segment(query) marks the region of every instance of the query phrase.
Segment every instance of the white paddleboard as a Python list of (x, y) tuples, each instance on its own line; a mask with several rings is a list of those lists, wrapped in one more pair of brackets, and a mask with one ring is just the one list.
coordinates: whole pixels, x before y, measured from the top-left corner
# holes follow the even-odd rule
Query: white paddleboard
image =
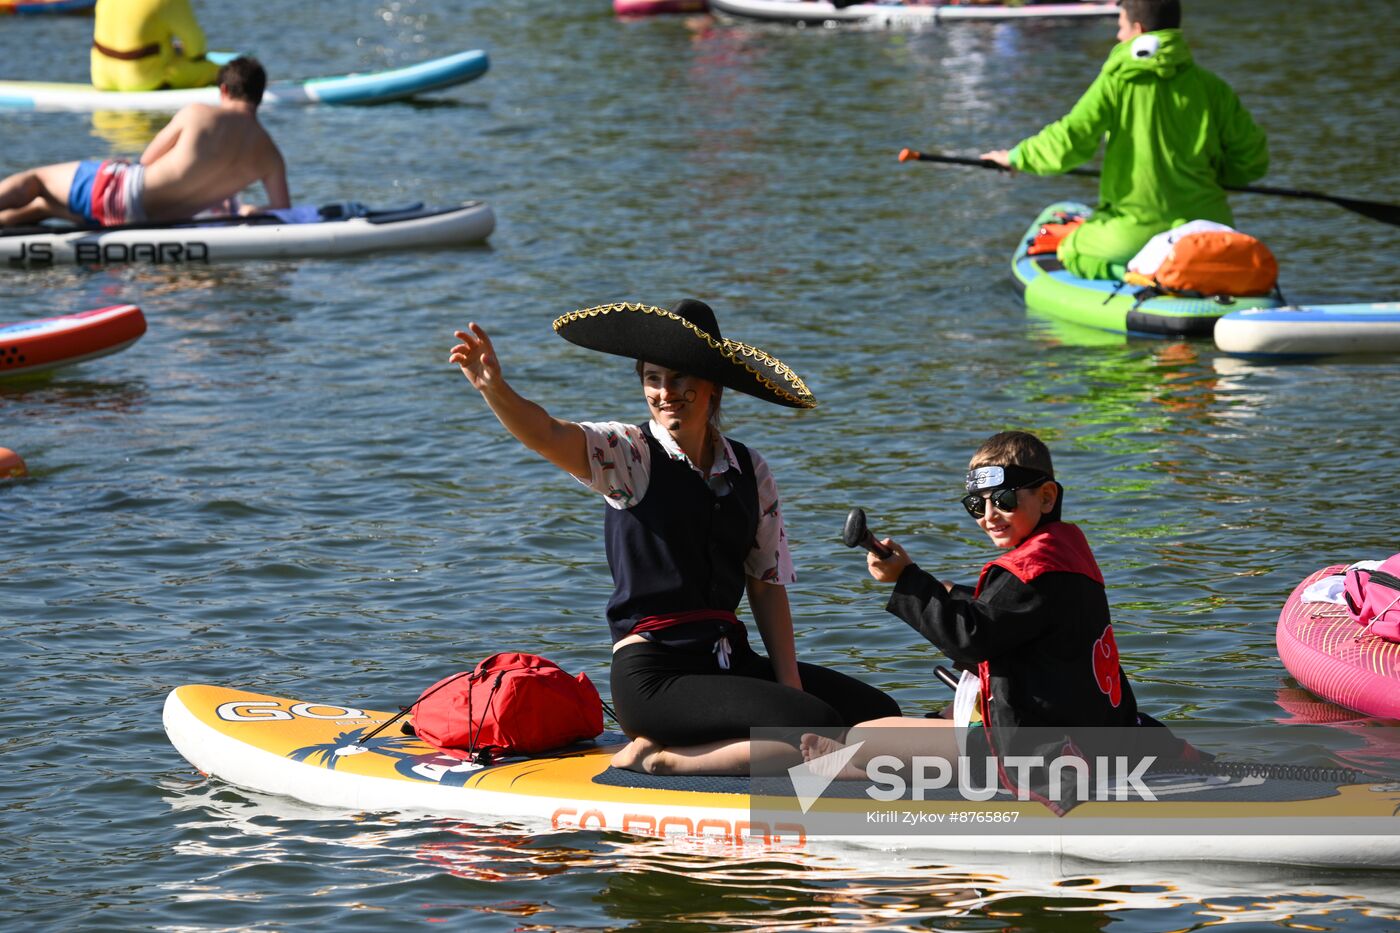
[(371, 212), (366, 215), (311, 223), (284, 223), (269, 215), (190, 222), (102, 228), (80, 228), (48, 226), (0, 229), (0, 266), (15, 268), (41, 268), (59, 265), (97, 266), (132, 263), (159, 264), (197, 264), (244, 260), (339, 256), (376, 251), (418, 249), (483, 243), (493, 230), (495, 222), (491, 207), (482, 201), (467, 201), (455, 206)]
[(1217, 319), (1214, 329), (1215, 342), (1221, 351), (1246, 356), (1293, 356), (1298, 357), (1355, 354), (1400, 354), (1400, 302), (1294, 306), (1236, 311)]

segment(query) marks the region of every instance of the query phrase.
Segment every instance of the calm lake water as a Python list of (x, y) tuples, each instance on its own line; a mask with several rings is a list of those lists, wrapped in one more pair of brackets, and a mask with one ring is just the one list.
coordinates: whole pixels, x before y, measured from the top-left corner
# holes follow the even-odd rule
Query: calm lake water
[[(5, 273), (0, 321), (136, 301), (151, 329), (127, 352), (42, 379), (0, 385), (0, 443), (26, 457), (34, 477), (0, 488), (0, 587), (7, 638), (0, 825), (10, 890), (0, 914), (13, 928), (368, 929), (443, 919), (475, 930), (829, 928), (1045, 930), (1391, 929), (1398, 911), (1394, 877), (1219, 866), (1120, 867), (831, 857), (734, 859), (615, 836), (369, 814), (351, 818), (201, 779), (166, 742), (159, 709), (171, 686), (198, 681), (387, 709), (496, 650), (537, 651), (606, 685), (608, 580), (596, 501), (509, 441), (446, 357), (453, 329), (476, 319), (494, 334), (509, 378), (559, 416), (580, 419), (645, 417), (628, 364), (574, 348), (549, 331), (555, 315), (606, 301), (708, 299), (730, 336), (763, 346), (804, 374), (823, 406), (804, 414), (731, 397), (730, 432), (764, 452), (779, 479), (801, 580), (792, 590), (802, 657), (862, 674), (916, 713), (947, 699), (929, 674), (938, 653), (881, 608), (885, 595), (838, 539), (846, 509), (857, 504), (934, 572), (968, 581), (990, 554), (956, 501), (967, 456), (984, 435), (1012, 426), (1041, 432), (1108, 579), (1120, 649), (1143, 707), (1164, 718), (1275, 722), (1305, 699), (1276, 659), (1277, 609), (1298, 580), (1323, 564), (1394, 553), (1400, 500), (1391, 402), (1400, 384), (1393, 359), (1266, 367), (1222, 358), (1210, 344), (1091, 338), (1027, 319), (1007, 268), (1015, 239), (1044, 202), (1094, 194), (1083, 179), (1033, 179), (894, 161), (902, 145), (965, 154), (1013, 143), (1070, 107), (1112, 44), (1113, 23), (962, 25), (921, 33), (766, 29), (681, 17), (621, 23), (605, 2), (311, 0), (296, 4), (204, 2), (199, 13), (214, 46), (255, 50), (277, 78), (378, 68), (480, 46), (493, 56), (483, 80), (414, 105), (267, 112), (299, 202), (488, 199), (500, 221), (487, 249), (222, 267)], [(1387, 1), (1194, 2), (1186, 26), (1198, 59), (1230, 80), (1270, 137), (1274, 184), (1395, 201), (1400, 31)], [(1237, 223), (1274, 247), (1292, 300), (1369, 300), (1400, 291), (1396, 230), (1325, 205), (1236, 195)], [(0, 114), (0, 170), (141, 149), (163, 117)], [(0, 20), (0, 77), (85, 80), (89, 21)]]

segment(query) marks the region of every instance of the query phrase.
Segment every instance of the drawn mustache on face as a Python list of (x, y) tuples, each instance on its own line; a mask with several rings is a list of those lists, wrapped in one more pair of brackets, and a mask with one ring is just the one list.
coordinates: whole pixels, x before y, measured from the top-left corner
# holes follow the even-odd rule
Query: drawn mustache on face
[[(696, 390), (692, 388), (687, 390), (680, 395), (679, 401), (686, 403), (693, 403), (697, 396)], [(653, 404), (659, 408), (664, 408), (671, 404), (675, 404), (675, 399), (664, 402), (658, 397)]]

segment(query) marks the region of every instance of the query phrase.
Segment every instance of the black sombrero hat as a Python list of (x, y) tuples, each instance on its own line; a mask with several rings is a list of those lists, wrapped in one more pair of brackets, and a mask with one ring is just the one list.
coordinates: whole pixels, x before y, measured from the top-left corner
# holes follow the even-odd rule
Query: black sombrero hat
[(713, 310), (704, 302), (685, 298), (668, 310), (643, 304), (615, 303), (571, 312), (554, 320), (553, 327), (563, 338), (583, 347), (652, 363), (699, 376), (732, 389), (788, 407), (814, 408), (818, 403), (801, 379), (789, 367), (759, 349), (721, 336)]

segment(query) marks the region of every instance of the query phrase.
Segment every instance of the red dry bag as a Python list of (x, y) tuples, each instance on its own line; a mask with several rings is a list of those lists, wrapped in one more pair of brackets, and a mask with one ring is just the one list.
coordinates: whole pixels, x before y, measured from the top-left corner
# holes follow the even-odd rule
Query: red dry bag
[(451, 675), (424, 691), (414, 706), (413, 727), (419, 737), (452, 757), (482, 761), (510, 754), (534, 754), (598, 736), (604, 730), (600, 695), (585, 674), (571, 676), (547, 659), (531, 654), (500, 653), (483, 660), (473, 671)]

